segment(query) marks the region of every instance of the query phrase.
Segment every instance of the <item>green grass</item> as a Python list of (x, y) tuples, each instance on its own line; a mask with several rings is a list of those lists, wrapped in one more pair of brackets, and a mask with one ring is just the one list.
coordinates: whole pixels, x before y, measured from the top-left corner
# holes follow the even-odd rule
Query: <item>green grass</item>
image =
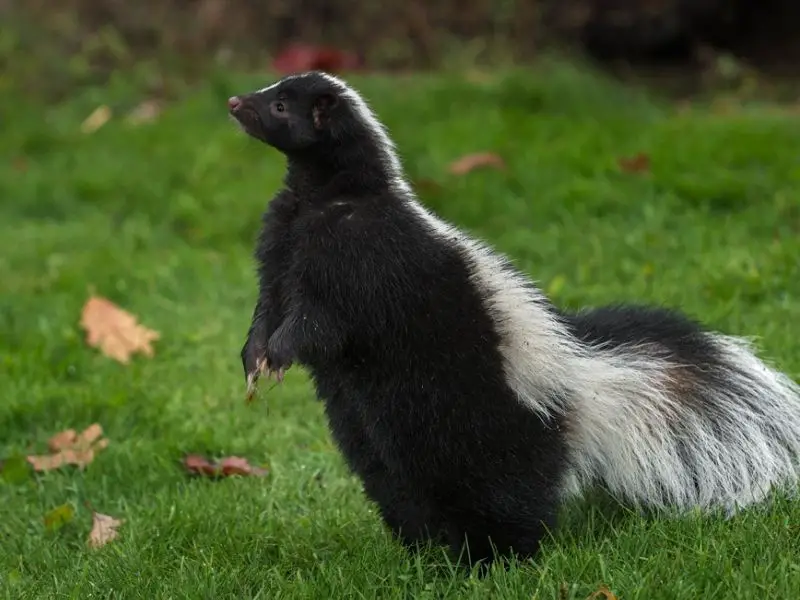
[[(783, 501), (727, 521), (696, 516), (674, 521), (610, 512), (590, 501), (566, 508), (564, 522), (535, 563), (521, 563), (481, 580), (450, 568), (441, 550), (410, 558), (393, 542), (336, 451), (306, 375), (296, 367), (283, 385), (246, 406), (239, 354), (257, 289), (250, 253), (261, 211), (281, 180), (283, 163), (279, 156), (241, 134), (224, 113), (226, 95), (260, 86), (264, 77), (219, 75), (166, 110), (156, 122), (134, 127), (117, 118), (90, 136), (79, 133), (79, 123), (101, 102), (121, 112), (145, 99), (124, 82), (82, 91), (65, 104), (52, 106), (5, 91), (0, 104), (4, 153), (0, 171), (0, 457), (43, 450), (48, 437), (59, 430), (101, 422), (111, 443), (85, 471), (67, 469), (0, 486), (0, 592), (6, 598), (585, 598), (605, 584), (623, 599), (792, 598), (800, 588), (800, 504)], [(674, 305), (726, 332), (759, 336), (762, 353), (796, 378), (800, 372), (800, 197), (800, 125), (795, 116), (757, 105), (726, 116), (701, 108), (681, 114), (666, 104), (564, 66), (534, 72), (512, 72), (477, 83), (453, 76), (361, 77), (353, 79), (388, 125), (427, 206), (505, 251), (561, 305), (577, 306), (628, 299)], [(78, 316), (90, 289), (110, 298), (162, 334), (153, 357), (122, 366), (85, 346)], [(213, 480), (187, 478), (178, 461), (185, 452), (244, 456), (271, 469), (269, 478)], [(91, 519), (88, 506), (126, 520), (119, 539), (99, 551), (85, 548)], [(509, 169), (450, 176), (446, 165), (466, 152), (498, 151)], [(73, 504), (76, 518), (55, 533), (44, 529), (44, 513), (64, 503)], [(651, 173), (621, 174), (615, 160), (641, 151), (651, 154)]]

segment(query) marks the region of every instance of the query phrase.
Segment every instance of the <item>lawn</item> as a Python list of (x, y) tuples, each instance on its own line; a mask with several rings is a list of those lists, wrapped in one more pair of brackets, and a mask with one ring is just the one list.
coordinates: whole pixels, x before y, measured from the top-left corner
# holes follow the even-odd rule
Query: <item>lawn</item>
[[(0, 457), (44, 451), (48, 437), (59, 431), (100, 422), (110, 443), (85, 470), (67, 468), (0, 484), (0, 591), (5, 598), (585, 598), (605, 586), (622, 600), (793, 598), (800, 589), (800, 503), (783, 500), (727, 521), (698, 515), (672, 521), (613, 511), (599, 498), (565, 507), (563, 524), (534, 563), (519, 563), (481, 579), (451, 568), (441, 550), (410, 557), (394, 543), (330, 440), (322, 410), (302, 369), (292, 368), (283, 384), (247, 406), (239, 354), (257, 290), (251, 250), (261, 211), (283, 177), (280, 156), (244, 136), (226, 117), (226, 96), (262, 86), (271, 76), (221, 74), (172, 103), (154, 121), (135, 126), (116, 116), (93, 134), (80, 133), (81, 121), (102, 103), (119, 115), (146, 99), (131, 82), (115, 81), (103, 89), (88, 88), (53, 106), (6, 89), (0, 98), (3, 150), (0, 171)], [(504, 251), (561, 305), (582, 306), (626, 299), (678, 306), (724, 332), (758, 337), (762, 354), (796, 378), (800, 375), (800, 162), (800, 125), (795, 114), (762, 104), (726, 111), (699, 104), (690, 110), (563, 66), (479, 76), (360, 76), (352, 79), (387, 124), (426, 206)], [(86, 345), (78, 319), (91, 290), (112, 300), (161, 334), (152, 358), (138, 356), (123, 366)], [(241, 456), (270, 469), (269, 477), (213, 480), (188, 476), (180, 462), (185, 453)], [(125, 519), (118, 538), (99, 550), (87, 548), (91, 509)], [(497, 152), (508, 166), (453, 176), (447, 165), (466, 153)], [(54, 532), (45, 528), (43, 516), (65, 502), (75, 507), (74, 519)], [(650, 170), (625, 173), (617, 160), (643, 152), (650, 156)]]

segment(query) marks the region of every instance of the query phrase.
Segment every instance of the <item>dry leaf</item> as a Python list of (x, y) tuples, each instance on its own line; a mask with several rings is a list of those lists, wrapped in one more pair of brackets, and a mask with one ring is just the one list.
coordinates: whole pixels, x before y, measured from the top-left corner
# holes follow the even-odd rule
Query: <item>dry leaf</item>
[(240, 475), (247, 476), (251, 475), (256, 476), (264, 476), (269, 472), (265, 469), (261, 468), (249, 464), (247, 460), (240, 457), (232, 456), (221, 459), (218, 464), (223, 476)]
[(81, 124), (81, 131), (86, 134), (94, 132), (107, 123), (111, 117), (111, 109), (105, 105), (101, 105), (94, 110)]
[(137, 351), (152, 358), (154, 352), (150, 343), (161, 338), (159, 333), (139, 325), (136, 318), (131, 314), (121, 309), (105, 298), (95, 296), (91, 296), (83, 307), (80, 325), (87, 331), (87, 343), (93, 347), (99, 347), (103, 354), (124, 364), (128, 363), (131, 355)]
[(650, 157), (646, 154), (641, 152), (632, 157), (627, 157), (619, 158), (618, 161), (619, 168), (624, 172), (632, 172), (630, 173), (648, 171), (650, 167)]
[(210, 475), (213, 476), (218, 474), (217, 468), (205, 458), (199, 455), (188, 455), (184, 457), (183, 464), (188, 471), (198, 474)]
[(598, 599), (602, 596), (606, 600), (618, 600), (617, 596), (612, 592), (605, 586), (603, 586), (591, 594), (587, 600), (594, 600)]
[(191, 473), (216, 477), (226, 477), (234, 475), (251, 476), (264, 476), (268, 474), (268, 470), (251, 465), (246, 459), (234, 456), (222, 458), (217, 463), (213, 463), (204, 457), (196, 454), (191, 454), (184, 457), (183, 462), (185, 468)]
[(77, 437), (77, 432), (73, 429), (68, 429), (52, 436), (48, 442), (48, 446), (51, 452), (55, 453), (72, 446), (75, 444)]
[(27, 456), (27, 460), (36, 471), (47, 471), (59, 468), (65, 465), (75, 465), (83, 468), (94, 460), (97, 451), (104, 449), (108, 446), (108, 439), (102, 437), (102, 427), (95, 422), (78, 435), (73, 428), (58, 433), (51, 437), (47, 444), (52, 454), (46, 455), (35, 455)]
[(503, 170), (505, 167), (505, 163), (501, 157), (493, 153), (488, 152), (484, 153), (477, 153), (466, 155), (450, 164), (449, 169), (450, 173), (457, 175), (464, 175), (478, 168), (485, 167), (490, 167)]
[(98, 513), (94, 511), (92, 513), (93, 524), (89, 535), (88, 542), (89, 546), (93, 548), (98, 548), (107, 544), (118, 536), (117, 528), (124, 523), (124, 519), (116, 519), (110, 516)]
[(137, 125), (153, 121), (156, 119), (161, 112), (162, 108), (160, 103), (155, 100), (146, 100), (140, 104), (129, 113), (127, 117), (127, 121), (132, 124)]

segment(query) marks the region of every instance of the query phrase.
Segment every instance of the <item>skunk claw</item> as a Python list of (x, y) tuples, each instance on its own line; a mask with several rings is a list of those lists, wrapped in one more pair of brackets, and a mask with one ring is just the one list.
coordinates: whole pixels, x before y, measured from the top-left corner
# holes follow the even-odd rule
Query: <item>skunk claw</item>
[(266, 368), (266, 358), (259, 358), (257, 361), (255, 370), (247, 374), (247, 388), (246, 397), (247, 401), (251, 401), (257, 390), (257, 382), (260, 376), (265, 374), (269, 377), (269, 372)]

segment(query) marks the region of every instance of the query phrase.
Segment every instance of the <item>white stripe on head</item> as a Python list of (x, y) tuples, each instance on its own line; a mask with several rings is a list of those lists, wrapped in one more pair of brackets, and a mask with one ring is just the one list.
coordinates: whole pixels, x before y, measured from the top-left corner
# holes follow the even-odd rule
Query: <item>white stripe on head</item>
[(378, 144), (378, 151), (382, 154), (389, 171), (388, 175), (394, 188), (404, 195), (411, 194), (411, 188), (405, 179), (402, 164), (397, 152), (395, 145), (389, 136), (386, 127), (376, 116), (362, 96), (348, 85), (341, 79), (333, 75), (323, 72), (316, 72), (321, 76), (340, 89), (341, 95), (348, 101), (359, 118), (373, 134)]
[(302, 74), (297, 74), (291, 75), (286, 76), (275, 82), (263, 88), (256, 91), (255, 93), (261, 93), (266, 92), (272, 90), (276, 88), (284, 82), (292, 80), (297, 79), (303, 76)]

